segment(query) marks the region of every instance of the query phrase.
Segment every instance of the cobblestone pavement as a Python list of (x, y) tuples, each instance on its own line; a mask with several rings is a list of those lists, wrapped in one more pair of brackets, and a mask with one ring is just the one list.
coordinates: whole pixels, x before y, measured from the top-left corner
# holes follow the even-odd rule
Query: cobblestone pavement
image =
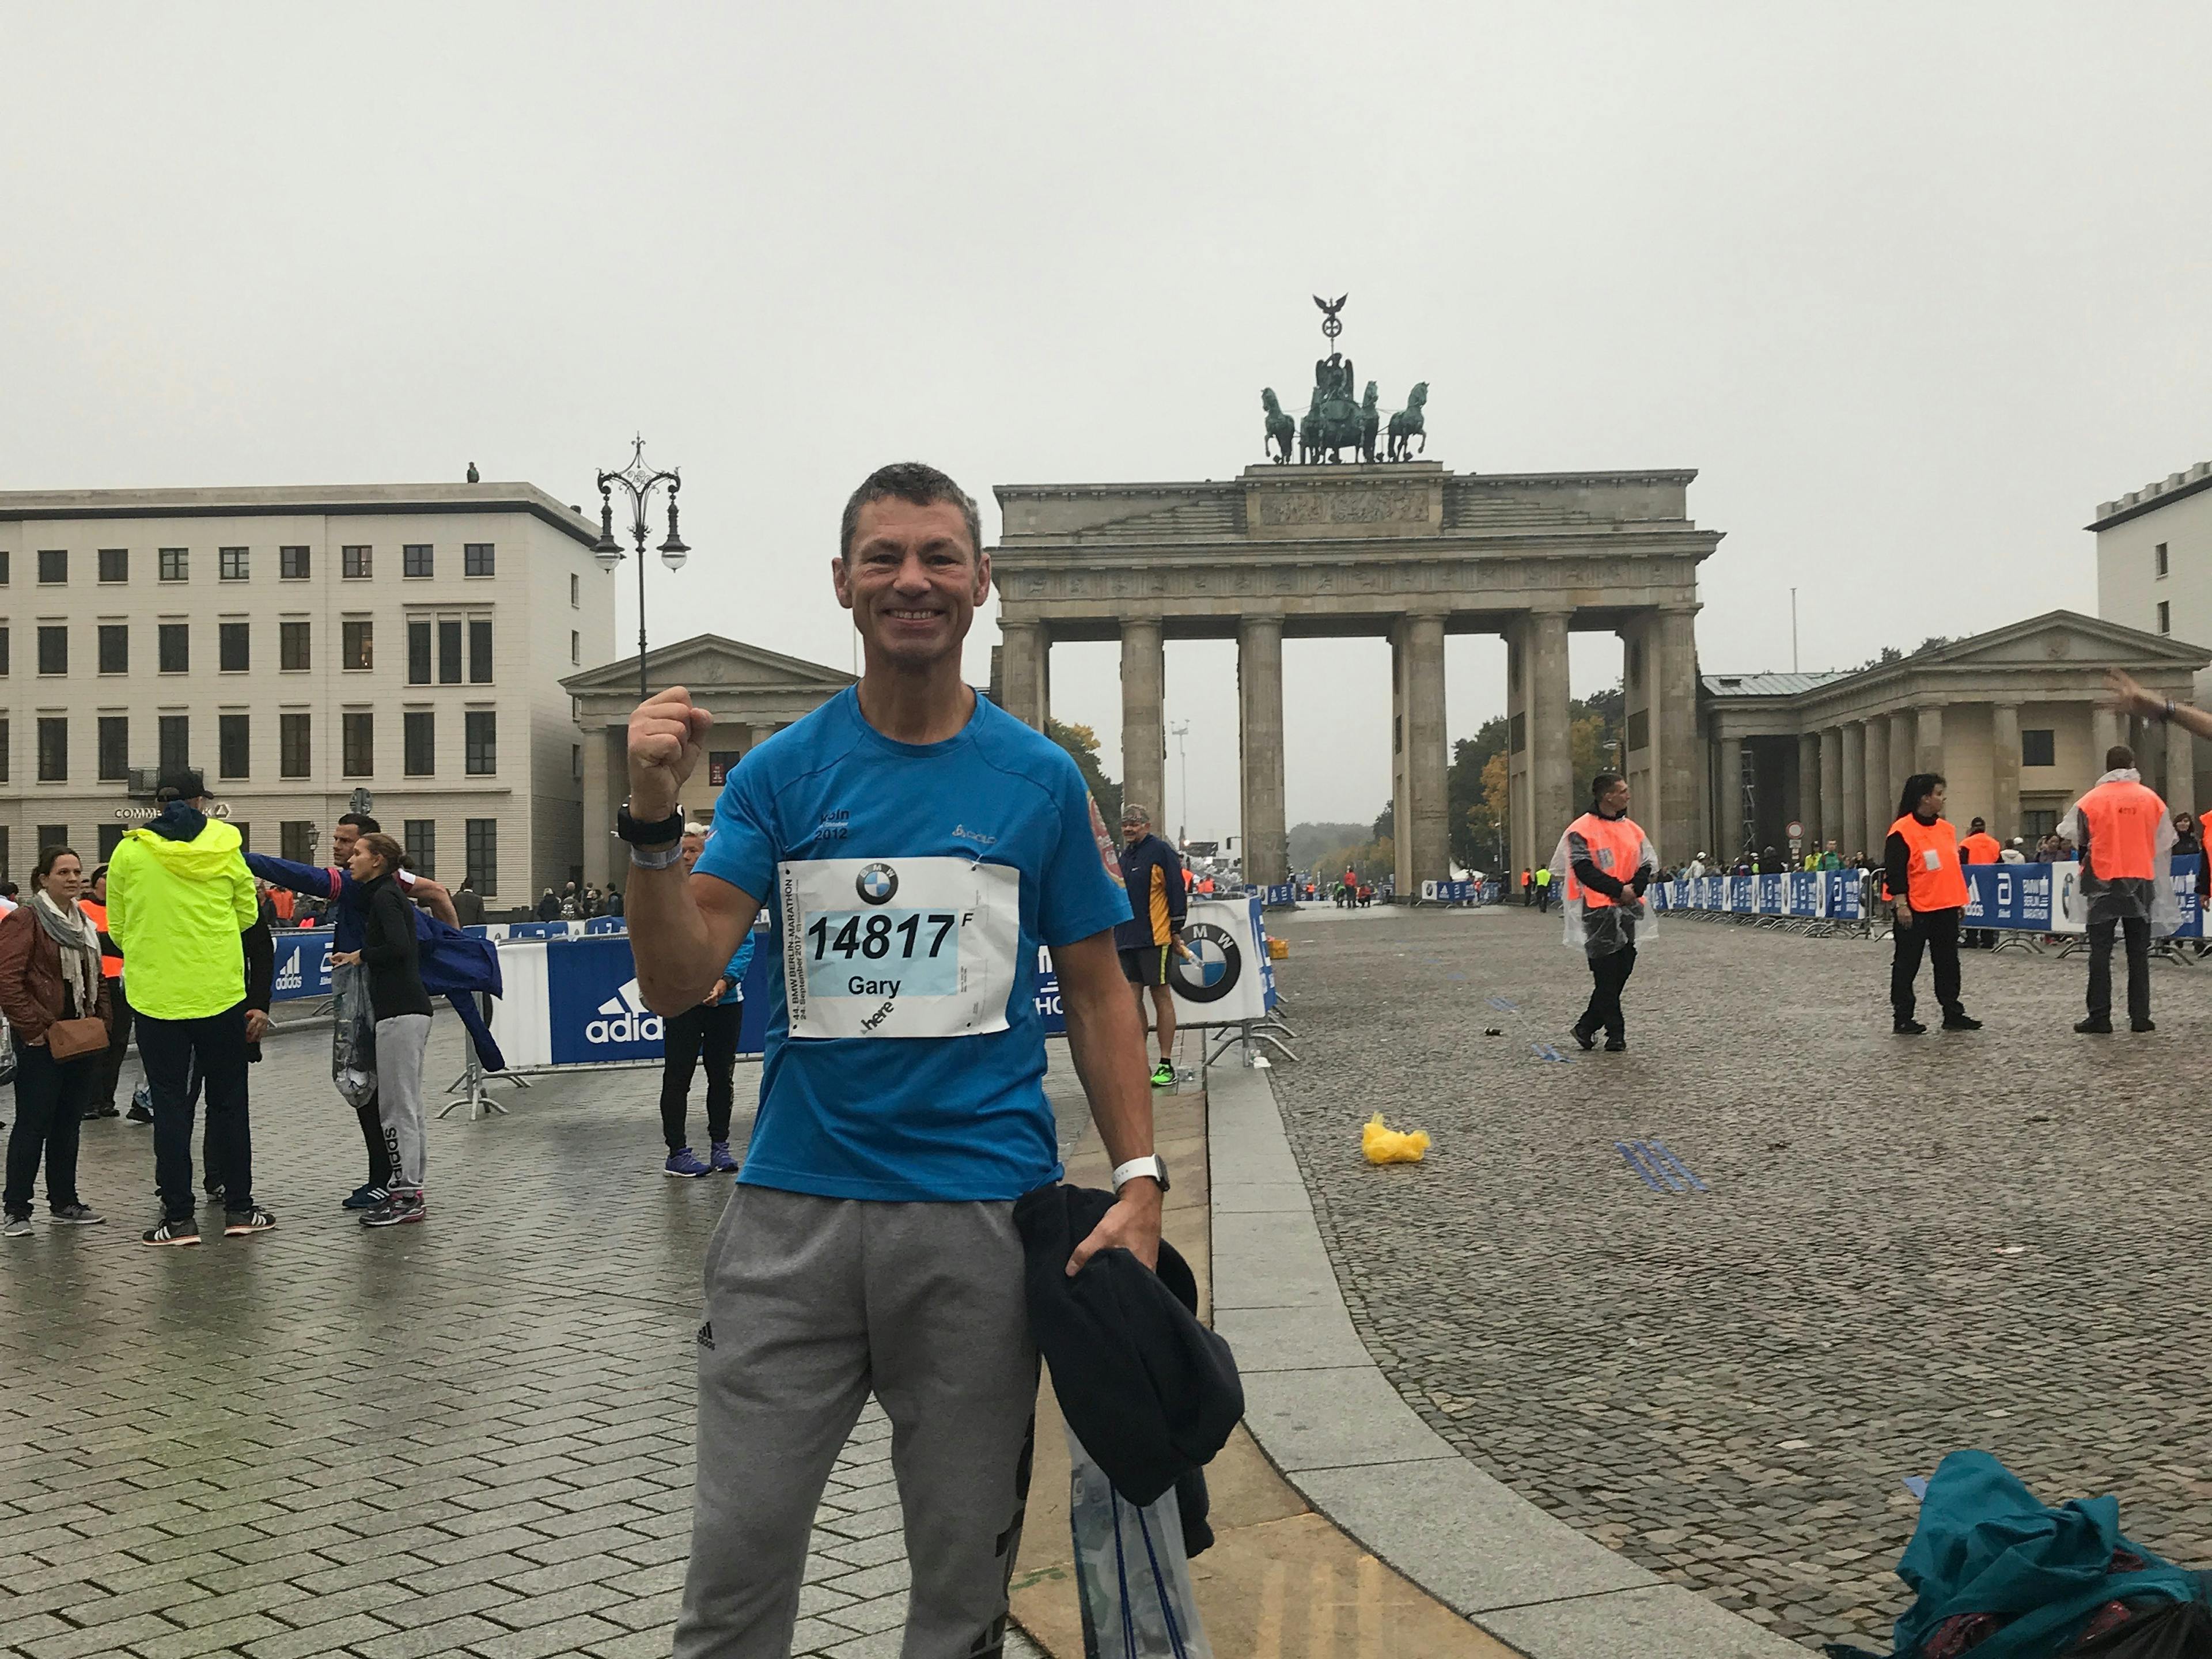
[[(1589, 990), (1586, 969), (1561, 945), (1559, 920), (1510, 908), (1470, 914), (1423, 910), (1275, 926), (1293, 948), (1282, 975), (1304, 1062), (1273, 1075), (1354, 1323), (1403, 1396), (1480, 1467), (1629, 1558), (1806, 1644), (1849, 1638), (1881, 1650), (1905, 1598), (1893, 1571), (1917, 1514), (1901, 1483), (1960, 1446), (1990, 1449), (2048, 1500), (2117, 1492), (2126, 1532), (2185, 1564), (2212, 1562), (2212, 1406), (2205, 1389), (2204, 1310), (2212, 1301), (2212, 1114), (2202, 1054), (2212, 1036), (2212, 972), (2158, 966), (2155, 1035), (2078, 1038), (2083, 961), (1968, 954), (1965, 999), (1988, 1030), (1900, 1040), (1887, 1032), (1887, 946), (1677, 921), (1644, 951), (1628, 989), (1629, 1052), (1582, 1054), (1565, 1036)], [(1358, 1126), (1376, 1109), (1437, 1138), (1426, 1164), (1374, 1170), (1358, 1157)], [(1655, 1193), (1628, 1169), (1615, 1140), (1659, 1137), (1711, 1190)], [(1531, 1042), (1555, 1042), (1571, 1063), (1540, 1059)]]
[[(281, 1218), (273, 1234), (149, 1250), (136, 1237), (153, 1217), (149, 1132), (118, 1120), (87, 1124), (80, 1187), (111, 1224), (93, 1231), (50, 1227), (0, 1249), (0, 1654), (46, 1659), (128, 1654), (157, 1659), (219, 1653), (274, 1659), (341, 1653), (372, 1659), (463, 1653), (485, 1659), (666, 1655), (688, 1550), (700, 1263), (727, 1186), (661, 1177), (656, 1073), (630, 1071), (541, 1079), (506, 1118), (432, 1124), (428, 1224), (370, 1233), (336, 1207), (364, 1165), (357, 1132), (329, 1085), (326, 1032), (277, 1038), (253, 1078), (258, 1196)], [(813, 1536), (797, 1651), (862, 1659), (896, 1654), (907, 1574), (888, 1458), (889, 1426), (872, 1403), (840, 1460)], [(431, 1070), (439, 1084), (460, 1069), (457, 1028), (447, 1016), (433, 1036)], [(740, 1067), (741, 1110), (757, 1072)]]

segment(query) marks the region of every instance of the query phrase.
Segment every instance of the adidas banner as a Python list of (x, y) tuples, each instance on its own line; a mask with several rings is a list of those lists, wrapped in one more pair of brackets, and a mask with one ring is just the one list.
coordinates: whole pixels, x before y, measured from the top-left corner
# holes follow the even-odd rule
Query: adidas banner
[[(658, 1060), (663, 1055), (664, 1021), (643, 1003), (626, 933), (503, 942), (499, 951), (505, 993), (493, 1003), (492, 1032), (514, 1069)], [(758, 1055), (763, 1049), (769, 991), (769, 952), (757, 950), (745, 977), (738, 1046), (740, 1054)]]
[(332, 933), (329, 929), (313, 930), (283, 930), (276, 932), (271, 1000), (278, 1001), (332, 994), (332, 975), (331, 958)]

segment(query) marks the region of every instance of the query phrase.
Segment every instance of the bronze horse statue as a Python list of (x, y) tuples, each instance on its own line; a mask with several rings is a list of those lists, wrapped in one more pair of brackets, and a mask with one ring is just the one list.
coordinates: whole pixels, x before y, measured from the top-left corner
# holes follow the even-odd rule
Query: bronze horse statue
[(1265, 413), (1265, 436), (1263, 447), (1274, 464), (1286, 464), (1291, 460), (1297, 425), (1282, 408), (1273, 388), (1263, 388), (1262, 404)]
[(1308, 414), (1299, 424), (1300, 461), (1305, 465), (1340, 462), (1346, 449), (1352, 450), (1360, 462), (1372, 463), (1376, 458), (1376, 442), (1380, 426), (1377, 386), (1370, 380), (1362, 404), (1353, 404), (1348, 396), (1325, 397), (1318, 386)]
[(1388, 459), (1397, 461), (1411, 459), (1414, 440), (1419, 441), (1419, 452), (1425, 453), (1425, 443), (1424, 410), (1428, 390), (1427, 382), (1416, 383), (1410, 392), (1407, 408), (1389, 416)]

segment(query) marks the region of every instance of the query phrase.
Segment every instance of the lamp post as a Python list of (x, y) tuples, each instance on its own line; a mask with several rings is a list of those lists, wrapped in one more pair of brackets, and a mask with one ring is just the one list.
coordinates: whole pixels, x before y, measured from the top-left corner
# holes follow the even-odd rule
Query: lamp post
[(1177, 850), (1187, 836), (1188, 789), (1187, 751), (1183, 744), (1188, 729), (1188, 722), (1175, 723), (1170, 729), (1176, 739), (1181, 767), (1181, 787), (1179, 802), (1182, 817), (1178, 823)]
[(638, 660), (641, 703), (650, 696), (646, 659), (647, 646), (644, 552), (648, 529), (647, 514), (651, 495), (659, 486), (666, 485), (668, 534), (659, 549), (663, 564), (672, 572), (681, 568), (690, 551), (678, 536), (677, 495), (680, 487), (680, 468), (656, 471), (642, 461), (642, 435), (635, 437), (632, 461), (619, 472), (599, 471), (596, 481), (602, 497), (602, 533), (592, 551), (601, 568), (611, 574), (626, 556), (614, 536), (611, 488), (619, 483), (629, 499), (631, 521), (629, 530), (638, 557), (639, 611)]

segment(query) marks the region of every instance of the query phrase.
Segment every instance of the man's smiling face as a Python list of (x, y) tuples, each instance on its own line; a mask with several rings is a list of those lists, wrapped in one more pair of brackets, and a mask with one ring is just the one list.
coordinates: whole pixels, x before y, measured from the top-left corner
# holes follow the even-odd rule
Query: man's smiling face
[(832, 567), (838, 601), (850, 610), (872, 659), (912, 668), (957, 654), (976, 609), (989, 592), (990, 560), (972, 545), (962, 510), (950, 501), (920, 505), (893, 497), (868, 502), (860, 510), (850, 548)]

